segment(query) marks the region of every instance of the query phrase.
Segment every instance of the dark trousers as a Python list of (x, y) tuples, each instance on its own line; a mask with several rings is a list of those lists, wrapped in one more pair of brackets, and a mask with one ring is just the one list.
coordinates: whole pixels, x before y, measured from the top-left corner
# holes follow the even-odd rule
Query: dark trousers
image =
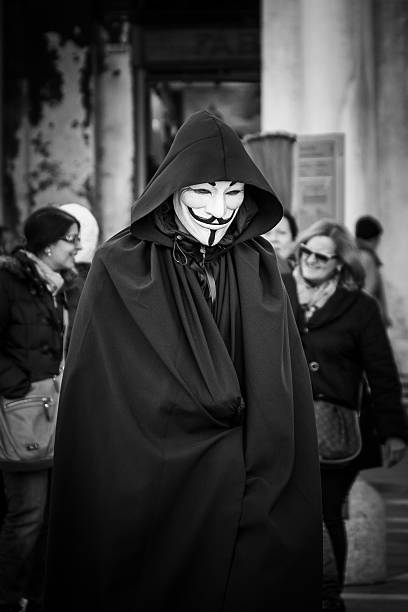
[(337, 564), (334, 556), (332, 544), (326, 527), (323, 522), (323, 572), (322, 595), (322, 599), (327, 601), (336, 600), (340, 597), (341, 591), (341, 587), (338, 575)]
[(23, 597), (38, 602), (42, 601), (42, 595), (44, 576), (48, 509), (51, 469), (28, 472), (3, 472), (4, 487), (7, 504), (7, 510), (0, 533), (0, 602), (16, 603)]
[(342, 588), (344, 581), (345, 567), (347, 552), (347, 539), (343, 513), (343, 508), (354, 481), (358, 473), (357, 469), (353, 467), (331, 469), (329, 468), (321, 468), (323, 520), (330, 537), (333, 551), (337, 566), (340, 585)]

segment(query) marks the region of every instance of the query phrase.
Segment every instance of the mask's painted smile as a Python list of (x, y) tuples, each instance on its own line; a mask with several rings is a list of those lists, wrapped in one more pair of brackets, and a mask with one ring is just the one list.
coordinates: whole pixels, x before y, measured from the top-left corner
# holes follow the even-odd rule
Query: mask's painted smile
[(190, 214), (198, 223), (204, 227), (206, 226), (213, 227), (220, 227), (230, 222), (235, 215), (237, 211), (232, 211), (231, 215), (227, 218), (211, 216), (210, 218), (205, 218), (198, 215), (194, 212), (194, 209), (187, 207)]

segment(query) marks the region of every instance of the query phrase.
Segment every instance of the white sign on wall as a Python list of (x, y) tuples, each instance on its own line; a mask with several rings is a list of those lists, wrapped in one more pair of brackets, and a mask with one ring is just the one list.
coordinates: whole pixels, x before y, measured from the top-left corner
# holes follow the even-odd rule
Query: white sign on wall
[(308, 135), (299, 135), (297, 139), (295, 168), (295, 197), (294, 212), (301, 231), (319, 219), (324, 218), (331, 218), (344, 223), (344, 134), (340, 133)]

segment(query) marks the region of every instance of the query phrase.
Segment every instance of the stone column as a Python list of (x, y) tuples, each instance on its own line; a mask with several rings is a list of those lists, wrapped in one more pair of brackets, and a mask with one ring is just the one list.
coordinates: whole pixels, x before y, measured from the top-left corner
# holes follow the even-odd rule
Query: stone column
[(303, 82), (303, 96), (301, 124), (303, 133), (341, 132), (345, 134), (345, 212), (343, 221), (352, 229), (356, 218), (366, 211), (376, 194), (377, 160), (376, 150), (375, 99), (372, 28), (372, 0), (362, 0), (358, 2), (347, 0), (340, 2), (336, 0), (302, 0)]
[(301, 62), (301, 5), (300, 0), (263, 0), (261, 18), (261, 132), (285, 131), (298, 133), (301, 127), (299, 121), (300, 108), (299, 99), (302, 87)]
[(379, 190), (368, 211), (379, 217), (384, 227), (384, 232), (380, 247), (380, 256), (384, 264), (383, 273), (390, 313), (393, 324), (389, 331), (395, 350), (400, 372), (408, 374), (408, 276), (404, 269), (408, 255), (406, 231), (408, 226), (408, 95), (407, 81), (408, 65), (408, 3), (403, 0), (381, 0), (376, 2), (375, 27), (377, 44), (376, 49), (376, 57), (378, 92), (378, 138), (379, 160)]
[(356, 217), (365, 211), (376, 194), (376, 176), (375, 100), (372, 43), (372, 0), (356, 2), (352, 0), (264, 0), (262, 12), (262, 40), (261, 131), (283, 130), (300, 134), (345, 133), (345, 221), (351, 228)]
[(133, 77), (132, 70), (132, 54), (129, 22), (126, 15), (114, 15), (111, 20), (107, 15), (105, 27), (101, 27), (99, 33), (99, 53), (95, 103), (96, 107), (97, 171), (97, 198), (103, 236), (106, 239), (130, 224), (130, 211), (134, 196), (134, 187), (133, 183), (135, 146), (134, 141)]
[(135, 132), (134, 136), (135, 140), (135, 175), (134, 188), (136, 198), (140, 195), (146, 186), (147, 170), (147, 126), (150, 119), (150, 114), (147, 110), (148, 102), (148, 90), (146, 80), (146, 72), (143, 61), (142, 34), (140, 26), (133, 25), (132, 30), (132, 42), (133, 56), (132, 61), (134, 76), (134, 89), (133, 89), (135, 109)]

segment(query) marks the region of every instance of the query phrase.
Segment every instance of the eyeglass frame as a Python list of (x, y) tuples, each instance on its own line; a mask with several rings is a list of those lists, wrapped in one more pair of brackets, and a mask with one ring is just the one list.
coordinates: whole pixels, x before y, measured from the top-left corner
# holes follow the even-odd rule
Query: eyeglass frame
[(339, 258), (337, 254), (329, 255), (322, 253), (314, 251), (302, 242), (299, 246), (299, 251), (300, 255), (306, 255), (308, 259), (311, 255), (315, 255), (316, 260), (325, 265), (326, 265), (333, 259)]
[(81, 243), (81, 239), (80, 234), (68, 234), (64, 236), (60, 239), (68, 243), (76, 246)]

